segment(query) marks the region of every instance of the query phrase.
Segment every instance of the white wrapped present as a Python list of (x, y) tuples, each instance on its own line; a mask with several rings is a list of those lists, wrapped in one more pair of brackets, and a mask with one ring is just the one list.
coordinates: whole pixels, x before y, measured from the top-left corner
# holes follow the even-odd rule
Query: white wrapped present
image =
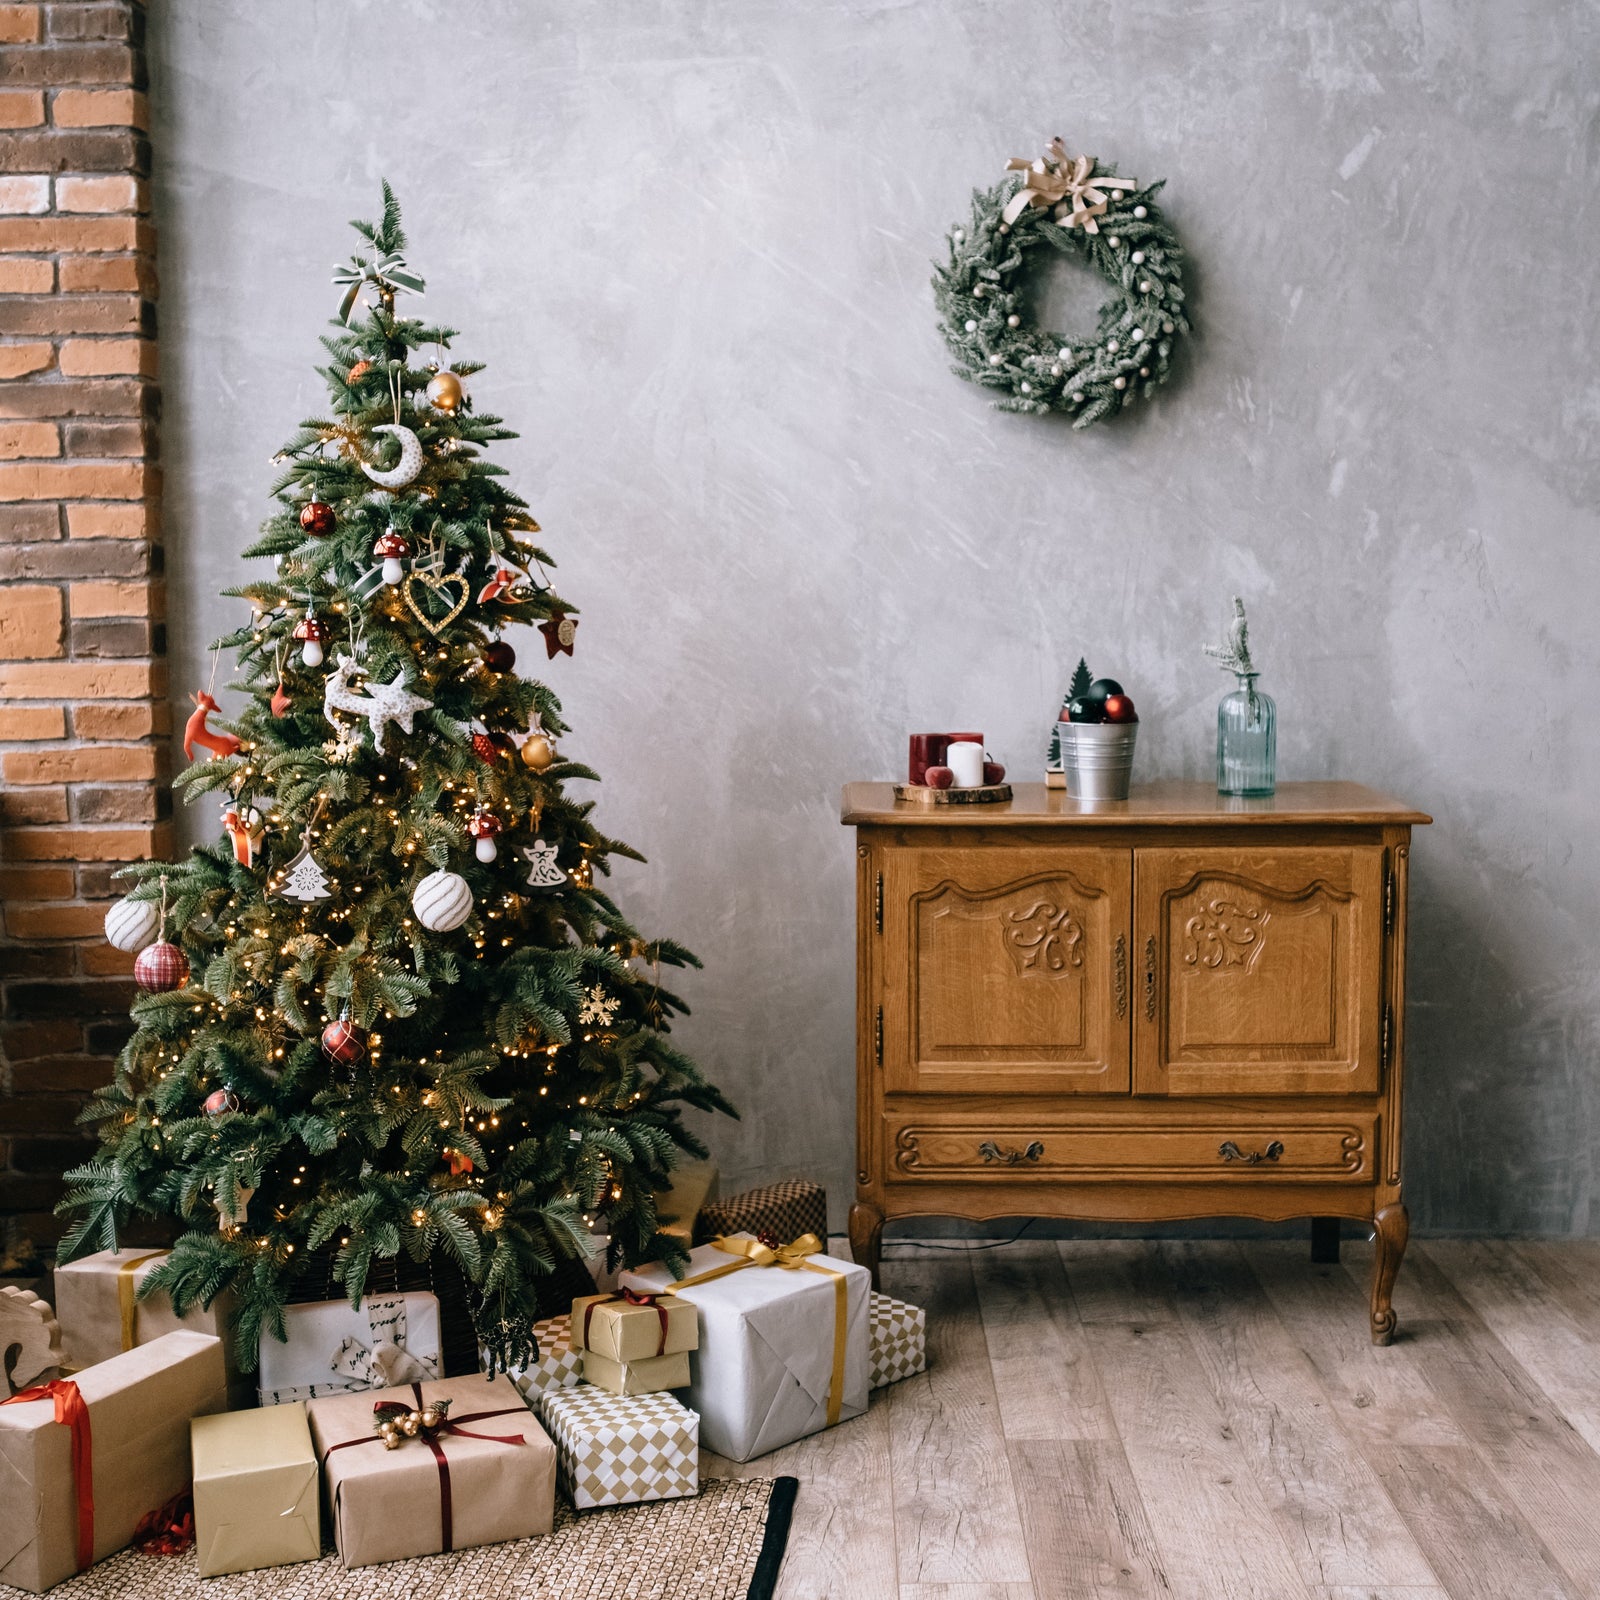
[(870, 1295), (869, 1317), (870, 1321), (871, 1387), (877, 1389), (926, 1370), (926, 1314), (924, 1310), (874, 1290)]
[(589, 1386), (546, 1391), (539, 1404), (543, 1423), (557, 1449), (557, 1484), (577, 1509), (692, 1496), (698, 1493), (698, 1416), (667, 1393), (623, 1396)]
[(419, 1291), (384, 1297), (368, 1296), (355, 1308), (345, 1300), (286, 1306), (287, 1343), (263, 1332), (259, 1342), (259, 1400), (262, 1405), (307, 1401), (332, 1395), (441, 1378), (440, 1308), (434, 1295)]
[(572, 1348), (569, 1315), (564, 1314), (534, 1323), (533, 1331), (539, 1348), (538, 1360), (530, 1367), (514, 1369), (507, 1373), (530, 1406), (536, 1409), (541, 1396), (550, 1390), (576, 1387), (582, 1380), (583, 1351)]
[(700, 1314), (700, 1346), (691, 1360), (692, 1381), (685, 1400), (700, 1415), (702, 1439), (711, 1450), (743, 1462), (866, 1411), (869, 1385), (869, 1275), (864, 1268), (826, 1256), (821, 1242), (811, 1234), (773, 1250), (748, 1235), (735, 1235), (692, 1250), (684, 1279), (677, 1282), (661, 1263), (620, 1275), (623, 1285), (679, 1295), (694, 1302)]

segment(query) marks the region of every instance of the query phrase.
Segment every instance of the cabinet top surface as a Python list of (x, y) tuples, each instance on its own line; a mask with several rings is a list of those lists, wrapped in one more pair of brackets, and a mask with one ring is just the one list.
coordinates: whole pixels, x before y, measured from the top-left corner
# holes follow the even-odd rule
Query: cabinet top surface
[(857, 782), (844, 787), (841, 820), (844, 825), (1035, 827), (1060, 825), (1081, 827), (1147, 825), (1426, 825), (1432, 817), (1385, 794), (1354, 782), (1323, 781), (1280, 784), (1274, 796), (1258, 799), (1220, 796), (1211, 783), (1166, 780), (1134, 786), (1127, 801), (1079, 801), (1042, 783), (1017, 783), (1011, 802), (954, 805), (895, 800), (893, 783)]

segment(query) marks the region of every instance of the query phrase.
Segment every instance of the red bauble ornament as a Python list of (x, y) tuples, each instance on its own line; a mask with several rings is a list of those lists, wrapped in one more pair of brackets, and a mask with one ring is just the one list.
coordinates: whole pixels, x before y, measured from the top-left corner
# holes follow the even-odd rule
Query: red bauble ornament
[(149, 946), (138, 955), (134, 968), (135, 981), (146, 993), (163, 993), (182, 987), (187, 981), (190, 974), (189, 961), (176, 945), (163, 940)]
[(1003, 764), (986, 760), (983, 765), (983, 783), (988, 786), (998, 785), (1004, 781), (1006, 769)]
[(321, 1046), (325, 1055), (334, 1063), (343, 1066), (357, 1065), (367, 1054), (366, 1033), (342, 1018), (329, 1024), (324, 1030), (321, 1037)]
[(1138, 718), (1132, 699), (1125, 694), (1119, 693), (1108, 696), (1103, 703), (1105, 721), (1109, 723), (1122, 723), (1137, 722)]
[(313, 537), (321, 538), (329, 536), (335, 531), (337, 522), (335, 512), (329, 504), (313, 499), (304, 505), (299, 514), (299, 523), (302, 530)]
[(495, 672), (502, 673), (510, 672), (515, 664), (515, 652), (511, 645), (501, 640), (495, 640), (485, 647), (482, 658), (486, 667)]
[(203, 1110), (209, 1116), (214, 1118), (230, 1112), (237, 1112), (240, 1108), (238, 1099), (230, 1090), (225, 1087), (214, 1091), (203, 1101)]
[(943, 790), (952, 787), (954, 780), (954, 771), (947, 766), (934, 765), (927, 768), (925, 774), (925, 780), (928, 787)]
[(559, 653), (573, 654), (577, 620), (558, 609), (545, 621), (537, 626), (545, 638), (548, 658), (552, 659)]

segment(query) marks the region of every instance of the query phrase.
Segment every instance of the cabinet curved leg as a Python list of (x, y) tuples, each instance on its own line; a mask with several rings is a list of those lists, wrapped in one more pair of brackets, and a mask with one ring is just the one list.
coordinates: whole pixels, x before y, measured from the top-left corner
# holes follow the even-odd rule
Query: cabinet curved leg
[(1398, 1321), (1391, 1302), (1394, 1284), (1405, 1252), (1409, 1230), (1408, 1212), (1403, 1204), (1396, 1202), (1379, 1209), (1374, 1218), (1375, 1244), (1371, 1297), (1371, 1337), (1374, 1344), (1386, 1346), (1391, 1343)]
[(880, 1288), (879, 1273), (881, 1238), (884, 1221), (883, 1213), (873, 1206), (859, 1201), (852, 1205), (848, 1221), (850, 1243), (854, 1262), (870, 1271), (873, 1288)]

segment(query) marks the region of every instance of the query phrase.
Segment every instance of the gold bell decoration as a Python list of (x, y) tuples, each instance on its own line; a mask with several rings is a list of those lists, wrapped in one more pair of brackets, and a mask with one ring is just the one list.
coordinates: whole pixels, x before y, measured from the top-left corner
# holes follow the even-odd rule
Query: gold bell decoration
[(465, 395), (463, 386), (458, 375), (448, 370), (441, 370), (432, 377), (426, 386), (426, 395), (429, 402), (437, 409), (448, 414), (456, 412), (464, 402)]

